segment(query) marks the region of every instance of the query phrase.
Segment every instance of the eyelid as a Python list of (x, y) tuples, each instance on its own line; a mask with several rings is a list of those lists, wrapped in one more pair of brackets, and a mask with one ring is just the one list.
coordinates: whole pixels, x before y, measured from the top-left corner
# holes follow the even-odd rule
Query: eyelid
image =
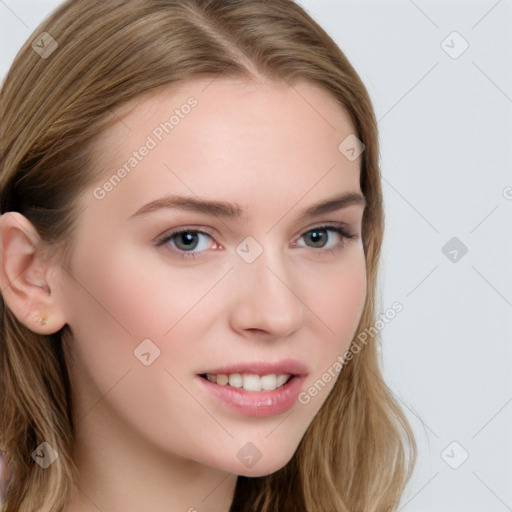
[(156, 245), (158, 245), (166, 241), (176, 234), (183, 232), (195, 232), (207, 234), (213, 238), (215, 236), (215, 230), (208, 228), (204, 226), (189, 226), (181, 226), (169, 229), (160, 235), (156, 237), (154, 241)]
[(317, 222), (312, 224), (308, 227), (304, 229), (301, 229), (295, 237), (300, 237), (309, 232), (315, 229), (328, 228), (342, 228), (346, 232), (352, 234), (352, 230), (350, 224), (345, 222), (337, 221), (327, 221), (323, 222)]

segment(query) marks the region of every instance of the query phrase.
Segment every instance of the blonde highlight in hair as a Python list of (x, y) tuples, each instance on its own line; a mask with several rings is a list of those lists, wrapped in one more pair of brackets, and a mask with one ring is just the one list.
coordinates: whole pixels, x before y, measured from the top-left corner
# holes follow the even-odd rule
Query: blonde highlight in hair
[[(377, 125), (368, 93), (353, 67), (326, 32), (298, 5), (290, 0), (68, 0), (36, 29), (35, 35), (47, 32), (58, 42), (58, 49), (44, 60), (26, 43), (17, 56), (3, 84), (0, 101), (3, 119), (0, 137), (0, 212), (19, 211), (34, 225), (42, 240), (68, 254), (72, 247), (74, 222), (79, 214), (75, 203), (80, 193), (98, 177), (93, 162), (92, 146), (107, 126), (116, 121), (116, 110), (141, 96), (190, 81), (221, 76), (284, 81), (291, 86), (301, 81), (316, 85), (331, 94), (350, 115), (357, 135), (364, 144), (360, 185), (368, 205), (364, 213), (362, 229), (367, 271), (367, 296), (357, 333), (375, 325), (378, 269), (384, 226)], [(378, 357), (378, 337), (374, 338), (344, 367), (325, 403), (313, 420), (290, 462), (272, 475), (255, 478), (239, 477), (231, 512), (389, 512), (397, 510), (399, 499), (411, 474), (416, 454), (413, 434), (402, 411), (382, 377)], [(66, 327), (51, 336), (36, 335), (19, 321), (0, 298), (0, 447), (7, 456), (14, 474), (4, 505), (4, 512), (63, 511), (78, 473), (72, 455), (74, 434), (73, 403), (66, 363)], [(32, 453), (41, 442), (48, 442), (60, 457), (44, 471), (32, 458)]]

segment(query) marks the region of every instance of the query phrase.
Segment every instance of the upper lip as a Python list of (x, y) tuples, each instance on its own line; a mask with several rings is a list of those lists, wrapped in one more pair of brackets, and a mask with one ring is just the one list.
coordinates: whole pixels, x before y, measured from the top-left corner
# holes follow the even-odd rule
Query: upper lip
[(286, 359), (278, 361), (251, 361), (229, 364), (224, 366), (211, 369), (199, 373), (199, 375), (209, 374), (213, 374), (217, 375), (222, 374), (228, 375), (238, 373), (265, 375), (274, 374), (286, 374), (298, 376), (302, 376), (308, 374), (308, 368), (301, 362), (294, 359)]

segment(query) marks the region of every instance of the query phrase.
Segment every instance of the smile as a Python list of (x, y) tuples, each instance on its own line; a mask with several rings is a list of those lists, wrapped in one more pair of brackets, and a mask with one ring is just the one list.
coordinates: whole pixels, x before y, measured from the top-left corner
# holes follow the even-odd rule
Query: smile
[(208, 373), (200, 376), (211, 382), (221, 386), (230, 386), (236, 388), (242, 388), (247, 391), (254, 391), (258, 392), (263, 391), (272, 391), (285, 385), (293, 376), (289, 374), (270, 374), (262, 375), (247, 373), (242, 374), (238, 373), (224, 374), (212, 374)]

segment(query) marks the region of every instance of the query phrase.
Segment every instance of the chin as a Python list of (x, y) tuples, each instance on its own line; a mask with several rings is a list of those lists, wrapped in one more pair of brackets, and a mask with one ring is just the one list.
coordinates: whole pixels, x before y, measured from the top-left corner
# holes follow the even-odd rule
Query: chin
[(276, 472), (286, 466), (293, 456), (294, 452), (284, 454), (273, 454), (269, 456), (262, 453), (259, 459), (245, 462), (242, 455), (240, 461), (226, 463), (221, 465), (221, 468), (228, 472), (233, 473), (239, 476), (250, 477), (261, 477), (269, 475)]
[(255, 477), (262, 477), (270, 475), (276, 472), (286, 466), (287, 462), (283, 462), (285, 463), (274, 465), (262, 465), (260, 468), (258, 464), (255, 467), (251, 468), (240, 469), (240, 465), (235, 471), (238, 476), (257, 478)]

